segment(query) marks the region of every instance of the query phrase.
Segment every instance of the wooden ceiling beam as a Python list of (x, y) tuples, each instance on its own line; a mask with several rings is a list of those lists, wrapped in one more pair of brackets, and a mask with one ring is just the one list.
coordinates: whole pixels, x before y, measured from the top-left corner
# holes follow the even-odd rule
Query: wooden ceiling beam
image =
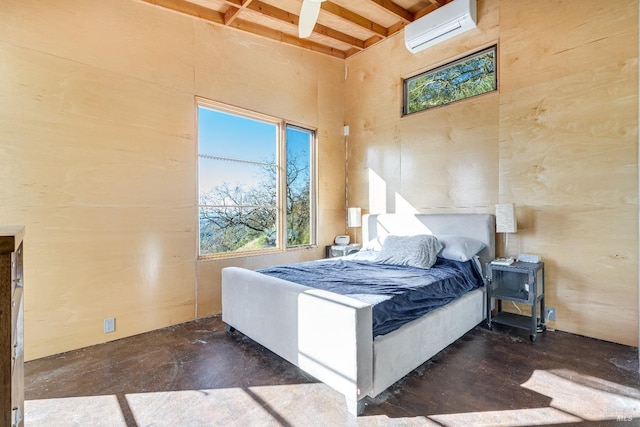
[(437, 7), (441, 7), (448, 3), (449, 2), (453, 0), (429, 0), (431, 3)]
[(356, 25), (371, 31), (384, 38), (388, 37), (388, 32), (385, 27), (338, 5), (329, 1), (324, 1), (321, 5), (322, 10), (337, 16)]
[(328, 27), (318, 24), (317, 23), (313, 31), (314, 33), (328, 37), (333, 39), (339, 41), (346, 43), (359, 50), (363, 50), (365, 47), (364, 41), (357, 38)]
[(373, 36), (369, 38), (370, 39), (365, 40), (365, 48), (367, 48), (379, 42), (384, 39), (383, 37), (376, 35)]
[(224, 24), (224, 14), (214, 10), (195, 4), (185, 0), (141, 0), (145, 2), (181, 13), (216, 23)]
[(226, 0), (225, 2), (229, 7), (224, 15), (224, 22), (227, 26), (231, 24), (239, 15), (242, 10), (246, 9), (248, 5), (253, 1), (251, 0)]
[[(297, 27), (299, 24), (299, 17), (296, 15), (262, 2), (255, 0), (247, 7), (247, 9), (258, 12), (271, 18), (293, 25)], [(316, 22), (313, 32), (350, 45), (360, 50), (364, 49), (364, 42), (357, 38), (320, 24)]]
[(280, 31), (247, 21), (240, 19), (236, 19), (230, 26), (230, 28), (234, 28), (252, 33), (264, 37), (268, 38), (288, 44), (300, 47), (342, 59), (346, 58), (346, 55), (344, 51), (336, 49), (305, 39), (300, 39), (299, 37), (284, 33)]
[(278, 8), (269, 4), (258, 1), (253, 1), (247, 9), (258, 12), (264, 15), (289, 24), (297, 26), (299, 21), (298, 16), (294, 14)]
[[(418, 11), (414, 14), (414, 20), (416, 20), (432, 12), (438, 8), (441, 7), (436, 4), (434, 3), (433, 3), (429, 5)], [(437, 0), (433, 0), (431, 1), (435, 1)]]
[(390, 0), (370, 0), (370, 2), (375, 4), (385, 11), (390, 12), (404, 21), (405, 24), (414, 21), (414, 14), (401, 7), (392, 1)]
[(229, 25), (237, 18), (242, 9), (237, 7), (231, 6), (230, 6), (224, 15), (224, 24), (228, 26)]
[[(273, 29), (267, 24), (250, 23), (242, 12), (246, 10), (259, 13), (265, 16), (297, 27), (299, 23), (299, 16), (258, 0), (222, 0), (222, 4), (227, 6), (225, 13), (191, 2), (195, 0), (141, 0), (141, 1), (218, 24), (252, 33), (288, 44), (300, 47), (339, 58), (344, 58), (359, 52), (401, 30), (409, 23), (414, 21), (448, 3), (453, 0), (428, 0), (427, 6), (414, 13), (398, 5), (392, 0), (367, 0), (379, 9), (378, 14), (392, 15), (397, 18), (396, 22), (387, 28), (359, 14), (328, 0), (320, 4), (323, 13), (330, 14), (350, 24), (366, 30), (372, 35), (364, 40), (330, 27), (317, 23), (312, 34), (319, 36), (315, 40), (298, 38), (293, 32), (279, 30), (275, 24)], [(351, 47), (344, 50), (324, 44), (320, 37), (335, 40)]]

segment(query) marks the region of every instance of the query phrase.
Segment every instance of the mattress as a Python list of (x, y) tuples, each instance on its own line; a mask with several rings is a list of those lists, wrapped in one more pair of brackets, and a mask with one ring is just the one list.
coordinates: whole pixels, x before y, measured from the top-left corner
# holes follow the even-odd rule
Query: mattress
[(439, 258), (430, 269), (406, 266), (384, 264), (376, 262), (348, 259), (331, 259), (269, 267), (257, 271), (258, 272), (303, 285), (332, 292), (350, 297), (371, 305), (373, 320), (373, 337), (387, 334), (416, 319), (460, 297), (466, 293), (483, 285), (482, 277), (472, 261), (462, 262)]

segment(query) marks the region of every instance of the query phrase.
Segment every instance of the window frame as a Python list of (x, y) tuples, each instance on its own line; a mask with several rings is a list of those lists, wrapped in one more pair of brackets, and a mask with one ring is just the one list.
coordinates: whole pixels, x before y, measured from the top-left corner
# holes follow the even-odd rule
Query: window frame
[(287, 154), (287, 139), (286, 134), (289, 127), (300, 131), (309, 132), (310, 136), (309, 159), (309, 175), (310, 179), (309, 186), (310, 210), (309, 215), (309, 221), (310, 243), (292, 246), (288, 246), (286, 233), (282, 233), (283, 243), (282, 247), (286, 250), (292, 250), (310, 247), (317, 247), (317, 214), (318, 208), (317, 193), (318, 177), (317, 173), (318, 169), (317, 160), (317, 130), (291, 122), (284, 121), (282, 129), (284, 142), (281, 146), (283, 159), (282, 166), (284, 171), (281, 175), (282, 200), (279, 200), (284, 211), (282, 218), (282, 227), (286, 232), (287, 212), (286, 187), (286, 166), (288, 161)]
[[(316, 128), (284, 119), (196, 96), (195, 109), (196, 158), (197, 240), (196, 251), (198, 260), (233, 258), (285, 252), (317, 247), (317, 238), (318, 234), (317, 225), (318, 202), (317, 197), (318, 178), (317, 155), (318, 133)], [(207, 205), (200, 205), (200, 178), (199, 111), (200, 107), (265, 123), (276, 125), (276, 148), (275, 152), (276, 180), (276, 220), (277, 234), (275, 247), (252, 250), (221, 252), (205, 254), (201, 254), (201, 241), (200, 218), (201, 209)], [(309, 162), (309, 192), (310, 204), (309, 223), (310, 243), (288, 247), (287, 235), (287, 206), (286, 191), (287, 169), (287, 130), (290, 127), (310, 133)]]
[[(488, 94), (493, 93), (498, 91), (498, 46), (495, 44), (484, 48), (436, 67), (402, 79), (403, 92), (402, 103), (402, 116), (405, 117), (432, 109), (442, 107), (475, 97)], [(444, 70), (449, 69), (475, 58), (491, 52), (493, 52), (493, 63), (494, 67), (493, 76), (493, 89), (480, 93), (463, 97), (446, 102), (442, 104), (430, 106), (416, 111), (409, 111), (409, 84), (414, 81), (428, 75), (435, 74)]]

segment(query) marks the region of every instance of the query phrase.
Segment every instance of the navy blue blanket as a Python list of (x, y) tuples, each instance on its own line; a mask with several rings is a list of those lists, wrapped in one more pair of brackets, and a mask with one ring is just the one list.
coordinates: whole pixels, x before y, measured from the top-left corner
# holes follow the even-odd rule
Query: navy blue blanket
[(471, 261), (461, 262), (438, 258), (436, 264), (429, 269), (395, 265), (389, 265), (368, 261), (346, 260), (324, 260), (270, 267), (258, 270), (258, 272), (300, 284), (345, 295), (372, 305), (373, 329), (373, 336), (384, 335), (425, 314), (454, 300), (469, 291), (483, 284), (481, 276)]

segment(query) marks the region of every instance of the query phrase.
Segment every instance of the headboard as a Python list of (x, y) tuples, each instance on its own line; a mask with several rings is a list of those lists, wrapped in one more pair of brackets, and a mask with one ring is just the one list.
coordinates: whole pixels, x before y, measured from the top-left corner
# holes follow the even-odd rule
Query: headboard
[(495, 216), (491, 214), (459, 214), (369, 214), (363, 216), (363, 243), (380, 236), (389, 234), (400, 235), (429, 234), (439, 234), (456, 235), (474, 238), (484, 243), (486, 247), (478, 254), (484, 271), (485, 264), (495, 258)]

